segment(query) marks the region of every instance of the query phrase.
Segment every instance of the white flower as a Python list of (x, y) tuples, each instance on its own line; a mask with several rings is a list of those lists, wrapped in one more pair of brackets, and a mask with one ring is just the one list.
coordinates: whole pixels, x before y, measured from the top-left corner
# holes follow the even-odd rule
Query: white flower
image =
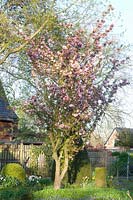
[(28, 177), (29, 181), (33, 181), (38, 180), (42, 177), (34, 176), (36, 175), (32, 175)]

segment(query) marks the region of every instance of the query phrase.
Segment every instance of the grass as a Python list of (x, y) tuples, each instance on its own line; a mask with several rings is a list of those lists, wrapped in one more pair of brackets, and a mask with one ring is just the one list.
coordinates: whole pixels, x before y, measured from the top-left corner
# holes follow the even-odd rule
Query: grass
[(44, 181), (40, 183), (29, 184), (28, 182), (26, 185), (22, 185), (15, 187), (6, 187), (0, 188), (0, 200), (51, 200), (133, 200), (133, 181), (122, 180), (118, 182), (117, 180), (114, 181), (112, 187), (110, 188), (96, 188), (94, 182), (91, 182), (85, 187), (80, 188), (75, 185), (66, 185), (68, 186), (57, 191), (53, 189), (53, 185), (49, 184), (46, 184), (46, 180), (42, 180)]
[[(133, 180), (130, 180), (123, 179), (119, 180), (119, 181), (120, 182), (116, 181), (117, 184), (116, 187), (121, 189), (122, 188), (126, 190), (132, 191), (133, 193)], [(115, 183), (114, 184), (115, 186)]]
[(72, 200), (130, 200), (132, 199), (128, 196), (127, 191), (109, 188), (98, 188), (90, 186), (91, 187), (81, 188), (71, 188), (61, 189), (57, 191), (56, 191), (52, 188), (47, 188), (43, 190), (35, 192), (34, 195), (35, 200)]

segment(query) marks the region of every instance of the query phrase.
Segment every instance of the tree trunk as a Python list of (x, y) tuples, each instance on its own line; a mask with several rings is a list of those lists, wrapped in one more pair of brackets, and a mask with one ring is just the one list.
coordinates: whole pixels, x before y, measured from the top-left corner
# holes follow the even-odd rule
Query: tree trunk
[(55, 160), (55, 166), (56, 164), (55, 169), (55, 174), (54, 185), (54, 189), (57, 190), (61, 188), (61, 181), (60, 168), (60, 161), (58, 160), (59, 161)]
[(61, 188), (61, 183), (68, 169), (68, 158), (69, 157), (65, 156), (64, 164), (61, 168), (61, 160), (57, 158), (56, 160), (55, 158), (55, 176), (54, 185), (54, 189), (58, 190), (59, 189)]
[(57, 190), (61, 188), (61, 180), (59, 176), (55, 176), (54, 185), (54, 189)]
[(63, 141), (59, 141), (61, 140), (59, 139), (58, 138), (55, 144), (55, 139), (51, 133), (50, 135), (50, 139), (52, 144), (53, 152), (52, 156), (55, 161), (55, 174), (54, 185), (54, 189), (57, 190), (61, 188), (61, 183), (68, 169), (68, 159), (69, 161), (68, 152), (68, 141), (66, 141), (66, 144), (64, 144), (61, 150), (60, 151), (60, 152), (57, 151), (58, 147), (57, 149), (58, 145)]

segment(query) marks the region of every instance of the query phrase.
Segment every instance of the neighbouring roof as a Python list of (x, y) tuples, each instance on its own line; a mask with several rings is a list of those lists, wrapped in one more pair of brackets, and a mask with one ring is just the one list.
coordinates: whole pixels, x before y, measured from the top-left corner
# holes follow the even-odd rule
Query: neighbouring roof
[(18, 117), (15, 112), (11, 109), (5, 93), (4, 89), (2, 85), (2, 83), (0, 80), (0, 121), (7, 121), (16, 122), (18, 121)]
[(110, 139), (112, 135), (112, 134), (116, 133), (117, 135), (117, 137), (115, 145), (118, 146), (128, 146), (133, 147), (133, 128), (126, 128), (116, 127), (112, 132), (108, 138), (104, 145), (106, 145)]
[(133, 128), (124, 128), (116, 127), (115, 130), (119, 133), (125, 133), (123, 132), (133, 134)]

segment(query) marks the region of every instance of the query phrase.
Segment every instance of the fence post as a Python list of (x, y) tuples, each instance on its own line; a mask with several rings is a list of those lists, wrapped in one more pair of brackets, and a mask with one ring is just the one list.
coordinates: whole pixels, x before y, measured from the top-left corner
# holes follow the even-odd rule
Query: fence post
[(129, 153), (126, 154), (128, 154), (127, 165), (127, 180), (129, 180)]
[(117, 161), (116, 159), (117, 163), (117, 176), (116, 174), (117, 177), (117, 181), (119, 178), (119, 166), (118, 159), (118, 155), (117, 157)]
[(23, 164), (23, 150), (24, 148), (23, 141), (21, 141), (20, 146), (20, 162), (22, 166)]

